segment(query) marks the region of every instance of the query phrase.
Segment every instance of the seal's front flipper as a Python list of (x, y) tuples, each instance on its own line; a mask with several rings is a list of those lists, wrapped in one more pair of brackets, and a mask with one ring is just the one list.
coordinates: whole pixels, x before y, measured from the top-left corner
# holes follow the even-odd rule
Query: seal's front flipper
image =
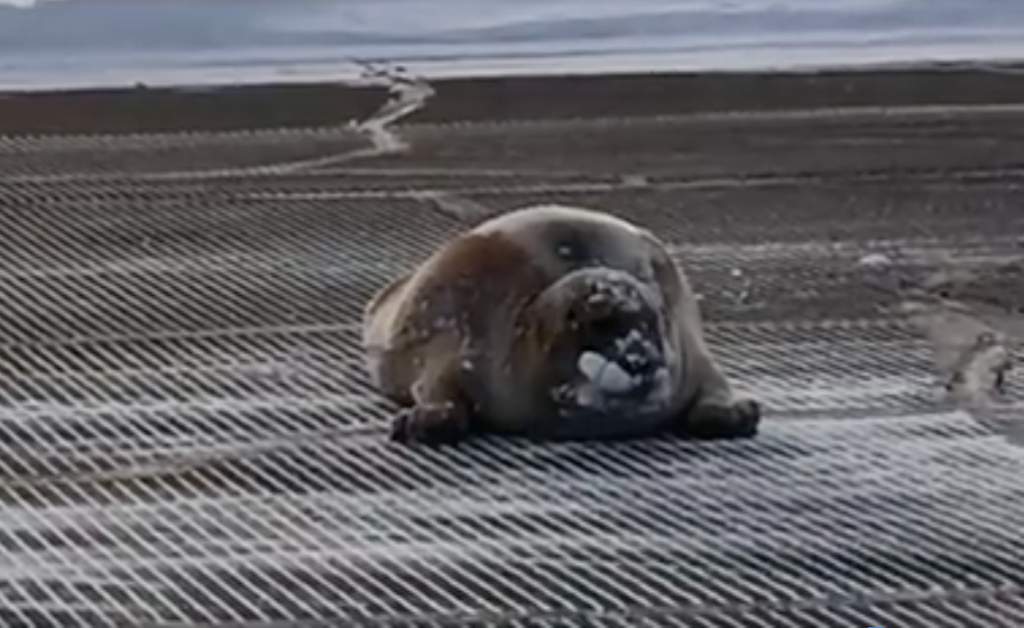
[(762, 413), (760, 404), (753, 400), (736, 398), (724, 374), (708, 355), (702, 354), (694, 361), (694, 375), (701, 382), (696, 399), (678, 416), (673, 432), (684, 438), (704, 440), (717, 440), (751, 438), (757, 435)]
[(760, 404), (752, 400), (743, 399), (730, 404), (704, 403), (699, 402), (686, 413), (675, 427), (675, 433), (684, 438), (700, 440), (721, 440), (751, 438), (757, 435), (761, 416)]
[(443, 404), (419, 405), (399, 410), (392, 423), (390, 436), (393, 441), (408, 444), (417, 443), (427, 445), (455, 444), (468, 434), (468, 422), (463, 407), (453, 402)]
[(470, 408), (462, 394), (458, 379), (457, 369), (445, 369), (434, 373), (424, 372), (413, 386), (414, 405), (399, 410), (392, 423), (390, 438), (394, 441), (407, 444), (416, 443), (427, 445), (453, 444), (465, 438), (470, 433)]

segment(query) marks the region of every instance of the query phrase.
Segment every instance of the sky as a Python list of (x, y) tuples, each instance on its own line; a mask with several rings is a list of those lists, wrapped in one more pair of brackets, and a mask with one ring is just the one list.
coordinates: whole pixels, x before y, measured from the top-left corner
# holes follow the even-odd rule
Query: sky
[(353, 59), (388, 59), (441, 74), (624, 70), (781, 69), (792, 67), (1024, 58), (1024, 0), (629, 0), (268, 0), (24, 0), (0, 0), (0, 88), (47, 86), (221, 82), (226, 77), (241, 81), (325, 79)]

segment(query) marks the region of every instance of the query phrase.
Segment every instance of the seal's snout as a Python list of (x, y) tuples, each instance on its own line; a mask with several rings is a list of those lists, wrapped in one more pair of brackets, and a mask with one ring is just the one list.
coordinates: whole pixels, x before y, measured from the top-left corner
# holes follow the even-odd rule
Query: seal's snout
[(588, 277), (587, 290), (580, 300), (584, 313), (581, 325), (577, 329), (582, 344), (577, 368), (593, 390), (593, 394), (608, 402), (643, 402), (658, 391), (666, 368), (666, 361), (659, 332), (658, 315), (640, 284), (627, 274), (606, 273), (593, 277)]
[(583, 303), (588, 319), (592, 321), (597, 321), (624, 314), (634, 314), (641, 311), (647, 303), (641, 288), (633, 278), (623, 273), (606, 273), (596, 277), (587, 277), (586, 288), (587, 293)]
[(615, 300), (612, 296), (602, 292), (596, 292), (589, 295), (585, 301), (585, 306), (587, 314), (587, 318), (592, 321), (598, 321), (607, 319), (614, 315), (617, 309), (617, 304)]
[(571, 331), (571, 350), (577, 360), (573, 373), (555, 389), (555, 398), (568, 408), (615, 415), (659, 408), (668, 403), (671, 396), (671, 378), (664, 338), (660, 298), (656, 290), (626, 272), (605, 268), (590, 268), (573, 273), (553, 294), (558, 293), (564, 297), (558, 316), (564, 316), (565, 329)]
[(601, 349), (595, 347), (582, 352), (577, 363), (578, 370), (596, 395), (608, 401), (618, 400), (639, 402), (646, 401), (663, 393), (667, 386), (668, 373), (665, 357), (658, 344), (637, 329), (633, 329), (605, 342), (597, 343)]

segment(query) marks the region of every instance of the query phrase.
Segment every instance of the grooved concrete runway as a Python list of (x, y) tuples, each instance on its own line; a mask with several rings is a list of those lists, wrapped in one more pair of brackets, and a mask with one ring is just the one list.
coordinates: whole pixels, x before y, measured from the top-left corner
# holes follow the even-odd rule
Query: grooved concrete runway
[[(968, 411), (945, 396), (938, 349), (889, 291), (865, 277), (864, 256), (885, 256), (888, 274), (918, 285), (938, 272), (979, 271), (973, 284), (949, 286), (1013, 336), (1024, 286), (1012, 269), (1024, 253), (1024, 82), (968, 76), (950, 84), (988, 86), (999, 106), (987, 105), (984, 90), (944, 101), (941, 77), (914, 78), (933, 91), (885, 100), (886, 77), (852, 76), (773, 85), (773, 105), (758, 108), (756, 79), (608, 79), (606, 108), (583, 96), (601, 91), (588, 82), (572, 117), (572, 90), (557, 81), (505, 85), (506, 106), (491, 115), (473, 109), (473, 86), (457, 83), (458, 102), (437, 85), (439, 108), (398, 129), (411, 150), (291, 170), (281, 165), (366, 149), (366, 140), (349, 128), (280, 113), (311, 99), (308, 87), (261, 91), (266, 126), (287, 118), (289, 127), (188, 133), (173, 129), (173, 106), (141, 105), (131, 134), (13, 135), (0, 140), (0, 620), (7, 626), (349, 625), (428, 626), (985, 627), (1024, 625), (1024, 452), (1016, 435), (1023, 389), (1017, 374), (987, 412)], [(762, 399), (769, 415), (756, 441), (696, 445), (667, 439), (628, 443), (535, 445), (490, 439), (436, 452), (390, 447), (383, 440), (388, 408), (367, 386), (357, 345), (359, 309), (372, 291), (450, 234), (493, 213), (544, 200), (603, 208), (649, 226), (672, 242), (702, 295), (710, 341), (741, 390)], [(0, 104), (6, 130), (70, 131), (58, 96), (43, 96), (50, 118), (19, 102)], [(115, 121), (120, 96), (90, 101), (97, 120)], [(648, 80), (661, 103), (619, 107)], [(216, 95), (193, 95), (187, 125)], [(562, 93), (547, 116), (536, 94)], [(480, 87), (479, 102), (495, 107), (494, 85)], [(693, 85), (704, 86), (710, 98), (703, 112)], [(351, 98), (361, 108), (373, 99), (358, 90)]]

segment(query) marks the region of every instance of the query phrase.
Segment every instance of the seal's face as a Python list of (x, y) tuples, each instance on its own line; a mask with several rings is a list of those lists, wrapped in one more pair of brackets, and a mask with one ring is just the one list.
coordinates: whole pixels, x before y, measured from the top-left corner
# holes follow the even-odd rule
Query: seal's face
[(610, 272), (595, 273), (591, 272), (576, 279), (562, 307), (553, 313), (560, 317), (561, 331), (549, 349), (550, 382), (556, 382), (549, 391), (561, 417), (585, 419), (592, 422), (602, 418), (618, 422), (663, 410), (671, 402), (674, 361), (666, 341), (667, 332), (659, 296), (651, 287), (624, 273)]

